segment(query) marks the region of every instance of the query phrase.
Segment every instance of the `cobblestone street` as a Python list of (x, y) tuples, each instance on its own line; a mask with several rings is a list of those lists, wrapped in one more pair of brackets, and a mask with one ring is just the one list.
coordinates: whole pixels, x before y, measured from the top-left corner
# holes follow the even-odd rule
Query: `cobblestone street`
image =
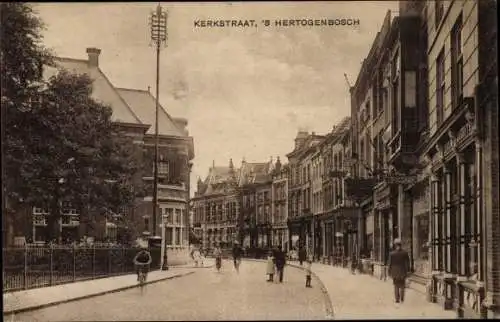
[(284, 284), (266, 283), (265, 263), (243, 261), (239, 275), (234, 270), (230, 261), (224, 262), (223, 270), (219, 273), (212, 269), (202, 269), (191, 275), (145, 286), (142, 295), (140, 288), (136, 288), (111, 294), (59, 305), (39, 310), (4, 317), (5, 321), (65, 321), (156, 320), (253, 320), (286, 319), (295, 320), (326, 319), (324, 298), (318, 285), (309, 290), (304, 287), (304, 274), (301, 270), (291, 267), (285, 267)]

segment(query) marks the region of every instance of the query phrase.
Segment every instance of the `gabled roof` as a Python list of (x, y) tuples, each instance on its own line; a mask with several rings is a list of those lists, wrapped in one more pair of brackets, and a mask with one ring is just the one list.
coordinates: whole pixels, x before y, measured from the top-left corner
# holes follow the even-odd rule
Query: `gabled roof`
[(54, 60), (56, 67), (46, 66), (44, 70), (44, 78), (47, 79), (57, 74), (60, 70), (64, 69), (71, 73), (88, 75), (94, 82), (92, 96), (96, 100), (103, 104), (108, 105), (112, 108), (112, 121), (120, 123), (143, 124), (137, 116), (123, 99), (115, 88), (99, 67), (94, 67), (89, 65), (87, 60), (74, 59), (70, 58), (55, 57)]
[(209, 195), (214, 194), (225, 193), (232, 189), (236, 186), (236, 179), (238, 170), (233, 168), (233, 170), (229, 167), (211, 167), (207, 176), (203, 184), (203, 191), (197, 191), (201, 195)]
[[(149, 91), (144, 90), (117, 88), (118, 93), (122, 96), (126, 103), (130, 106), (134, 113), (138, 116), (142, 123), (151, 125), (147, 132), (147, 134), (155, 135), (156, 99)], [(184, 130), (179, 128), (171, 117), (160, 104), (158, 121), (159, 127), (159, 135), (181, 137), (186, 136)]]
[(260, 163), (255, 163), (243, 162), (239, 173), (238, 184), (240, 186), (247, 184), (259, 183), (263, 183), (267, 181), (271, 180), (272, 162)]

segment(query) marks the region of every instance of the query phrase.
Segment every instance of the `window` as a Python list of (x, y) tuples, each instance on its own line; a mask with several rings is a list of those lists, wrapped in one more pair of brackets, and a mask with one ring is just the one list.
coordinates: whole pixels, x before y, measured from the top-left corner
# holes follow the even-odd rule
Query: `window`
[(169, 165), (168, 161), (163, 161), (163, 160), (158, 162), (158, 174), (160, 175), (164, 175), (168, 176), (169, 172)]
[(445, 69), (444, 62), (444, 48), (438, 56), (436, 62), (436, 117), (437, 125), (440, 125), (444, 120), (444, 96), (445, 86), (444, 67)]
[(390, 119), (389, 118), (390, 116), (389, 111), (389, 89), (388, 87), (384, 87), (382, 90), (382, 103), (383, 101), (382, 107), (384, 111), (384, 117), (386, 126), (387, 125), (390, 123)]
[(149, 219), (150, 218), (146, 217), (144, 219), (144, 231), (149, 231)]
[(399, 97), (400, 93), (399, 86), (399, 79), (396, 79), (393, 84), (392, 103), (392, 122), (393, 134), (395, 134), (399, 131), (400, 127), (400, 102)]
[(462, 100), (463, 88), (463, 66), (462, 47), (461, 38), (462, 20), (462, 16), (460, 15), (452, 29), (451, 34), (451, 57), (452, 61), (451, 68), (452, 78), (451, 82), (452, 98), (452, 108), (457, 108), (460, 104)]
[(360, 161), (359, 159), (361, 168), (360, 171), (361, 176), (364, 176), (365, 170), (363, 166), (362, 165), (364, 161), (365, 158), (364, 157), (365, 148), (363, 140), (360, 143)]
[(443, 17), (444, 13), (444, 1), (442, 0), (436, 0), (434, 1), (435, 5), (435, 23), (436, 29), (438, 28)]
[(393, 81), (398, 77), (399, 71), (399, 67), (400, 61), (399, 56), (399, 52), (397, 52), (392, 59), (391, 66), (391, 76), (393, 80)]

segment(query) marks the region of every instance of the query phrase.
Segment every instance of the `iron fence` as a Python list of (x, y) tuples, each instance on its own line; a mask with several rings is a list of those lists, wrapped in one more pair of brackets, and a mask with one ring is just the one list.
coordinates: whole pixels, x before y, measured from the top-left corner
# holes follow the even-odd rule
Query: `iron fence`
[[(29, 246), (23, 247), (3, 248), (3, 292), (23, 290), (91, 279), (134, 273), (135, 269), (133, 259), (138, 250), (137, 248), (127, 247), (66, 246), (49, 246), (37, 247)], [(151, 248), (152, 261), (151, 268), (159, 267), (161, 259), (161, 249)]]

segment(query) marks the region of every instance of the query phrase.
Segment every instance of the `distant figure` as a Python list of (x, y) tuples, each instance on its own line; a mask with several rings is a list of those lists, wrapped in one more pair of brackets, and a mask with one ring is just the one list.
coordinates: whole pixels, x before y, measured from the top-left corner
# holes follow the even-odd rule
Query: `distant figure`
[(310, 256), (307, 258), (306, 265), (306, 287), (311, 288), (311, 281), (312, 267), (312, 263), (313, 261), (312, 256)]
[(219, 245), (217, 245), (214, 250), (213, 254), (215, 258), (216, 262), (216, 268), (219, 273), (222, 266), (222, 251)]
[(274, 254), (276, 269), (279, 278), (279, 282), (282, 283), (283, 281), (284, 268), (286, 264), (286, 256), (281, 247), (280, 245), (276, 250)]
[(272, 251), (270, 251), (267, 258), (267, 266), (266, 273), (268, 276), (268, 278), (267, 282), (272, 282), (274, 281), (275, 267), (275, 259)]
[(239, 268), (241, 264), (241, 258), (243, 254), (243, 250), (238, 241), (235, 241), (234, 244), (232, 251), (234, 267), (237, 273), (239, 273)]
[(351, 273), (354, 274), (355, 274), (357, 266), (358, 261), (356, 252), (353, 249), (351, 256)]
[(195, 267), (198, 267), (200, 263), (202, 267), (203, 265), (203, 259), (200, 251), (199, 248), (194, 248), (192, 251), (192, 257), (194, 261), (195, 265)]
[(405, 289), (406, 283), (406, 279), (410, 270), (410, 260), (408, 252), (402, 249), (401, 243), (401, 239), (395, 239), (393, 245), (394, 243), (395, 250), (390, 253), (388, 266), (389, 274), (393, 278), (395, 301), (397, 303), (404, 302)]
[(304, 246), (300, 246), (298, 254), (298, 257), (300, 265), (302, 266), (304, 261), (305, 261), (307, 257), (307, 253)]

